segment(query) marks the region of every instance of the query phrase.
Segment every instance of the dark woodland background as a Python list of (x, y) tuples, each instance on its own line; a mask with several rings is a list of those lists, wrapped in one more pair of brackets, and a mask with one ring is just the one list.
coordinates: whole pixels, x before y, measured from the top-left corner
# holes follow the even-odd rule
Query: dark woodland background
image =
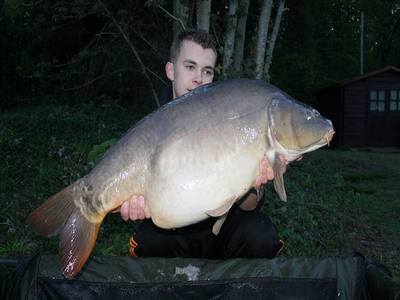
[[(70, 1), (32, 1), (10, 0), (3, 2), (0, 15), (0, 108), (6, 110), (16, 106), (51, 100), (64, 102), (112, 100), (145, 112), (153, 110), (157, 105), (151, 90), (159, 94), (167, 82), (164, 72), (164, 65), (168, 58), (169, 47), (173, 37), (173, 27), (180, 24), (174, 16), (174, 1), (96, 1), (92, 0)], [(263, 75), (273, 84), (301, 100), (312, 104), (317, 90), (341, 80), (351, 78), (360, 74), (360, 15), (364, 11), (364, 73), (388, 65), (400, 66), (400, 2), (392, 0), (343, 0), (321, 1), (304, 0), (300, 1), (288, 0), (283, 2), (285, 8), (282, 15), (269, 72)], [(222, 75), (224, 48), (224, 40), (229, 29), (229, 7), (233, 1), (207, 1), (211, 6), (209, 32), (214, 35), (218, 45), (219, 57), (216, 79), (231, 77), (254, 77), (255, 57), (257, 50), (257, 38), (261, 6), (267, 1), (251, 1), (248, 9), (243, 58), (240, 69)], [(186, 28), (197, 28), (196, 3), (203, 1), (179, 1), (187, 8), (185, 24)], [(270, 1), (272, 5), (267, 48), (280, 1)], [(142, 65), (146, 68), (147, 78), (143, 72)], [(235, 16), (240, 16), (240, 5)], [(133, 48), (138, 56), (133, 55)]]

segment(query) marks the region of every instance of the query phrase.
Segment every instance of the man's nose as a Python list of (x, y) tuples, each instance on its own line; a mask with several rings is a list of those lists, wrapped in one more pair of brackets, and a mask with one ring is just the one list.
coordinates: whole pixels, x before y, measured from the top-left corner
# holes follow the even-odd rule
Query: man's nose
[(193, 82), (197, 83), (198, 84), (202, 84), (203, 80), (203, 73), (201, 71), (197, 71), (195, 74), (194, 79), (193, 77)]

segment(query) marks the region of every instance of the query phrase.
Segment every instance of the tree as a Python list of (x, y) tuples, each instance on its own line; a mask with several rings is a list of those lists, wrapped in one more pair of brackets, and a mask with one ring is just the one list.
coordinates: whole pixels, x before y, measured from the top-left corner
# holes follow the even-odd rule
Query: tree
[(263, 0), (262, 2), (261, 11), (258, 24), (257, 43), (256, 47), (256, 51), (255, 64), (256, 62), (255, 71), (255, 79), (261, 79), (263, 74), (264, 66), (264, 59), (267, 40), (269, 24), (270, 20), (272, 4), (273, 0)]
[(235, 35), (237, 23), (237, 18), (236, 11), (237, 13), (238, 0), (229, 0), (229, 8), (227, 21), (226, 25), (225, 36), (224, 47), (223, 60), (222, 77), (227, 79), (228, 73), (232, 67), (232, 61), (233, 51), (235, 43)]
[[(161, 91), (167, 80), (164, 75), (164, 67), (172, 37), (184, 28), (202, 28), (211, 32), (216, 39), (220, 60), (216, 71), (223, 70), (223, 78), (246, 76), (268, 79), (289, 93), (301, 99), (310, 99), (317, 89), (357, 75), (359, 71), (359, 32), (360, 12), (365, 11), (365, 72), (389, 65), (400, 66), (400, 6), (397, 0), (333, 0), (329, 1), (295, 0), (229, 0), (224, 1), (198, 0), (181, 0), (116, 1), (102, 0), (125, 34), (125, 38), (110, 16), (100, 6), (98, 1), (88, 0), (74, 1), (72, 6), (68, 1), (32, 1), (9, 0), (5, 2), (0, 14), (2, 54), (1, 59), (0, 94), (9, 99), (20, 96), (24, 97), (56, 94), (69, 99), (108, 97), (127, 103), (140, 102), (141, 107), (154, 108), (152, 93)], [(149, 88), (151, 79), (155, 91)]]
[(204, 31), (209, 32), (210, 23), (211, 7), (211, 0), (197, 0), (196, 3), (196, 25), (197, 29), (206, 30)]
[(189, 11), (187, 5), (186, 5), (180, 1), (182, 0), (174, 0), (173, 3), (173, 14), (174, 18), (173, 29), (173, 34), (175, 38), (181, 31), (186, 29), (189, 17)]
[(390, 65), (400, 66), (400, 57), (399, 53), (400, 43), (400, 5), (399, 1), (385, 0), (380, 1), (360, 0), (361, 10), (365, 12), (365, 55), (366, 71)]
[(239, 4), (238, 13), (238, 18), (236, 34), (235, 46), (233, 64), (234, 70), (236, 74), (240, 74), (242, 70), (242, 65), (244, 50), (246, 31), (247, 20), (249, 4), (249, 0), (240, 0)]
[(283, 13), (285, 4), (285, 0), (280, 0), (279, 3), (278, 9), (276, 15), (273, 29), (270, 40), (269, 40), (267, 52), (265, 60), (264, 71), (264, 76), (269, 82), (269, 72), (270, 66), (272, 62), (272, 57), (275, 46), (276, 39), (278, 34)]

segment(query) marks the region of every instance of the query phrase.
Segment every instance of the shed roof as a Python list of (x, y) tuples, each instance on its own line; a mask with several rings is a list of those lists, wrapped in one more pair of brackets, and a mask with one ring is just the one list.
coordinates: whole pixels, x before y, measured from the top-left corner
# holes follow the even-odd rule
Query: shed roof
[(362, 75), (357, 76), (353, 78), (340, 81), (337, 84), (342, 86), (357, 81), (370, 77), (374, 76), (387, 71), (394, 71), (399, 73), (400, 75), (400, 69), (396, 67), (392, 66), (386, 66), (386, 67), (372, 71)]
[(398, 68), (394, 66), (387, 66), (385, 67), (380, 69), (374, 70), (365, 74), (356, 76), (352, 78), (339, 81), (332, 85), (323, 88), (319, 91), (323, 91), (328, 90), (332, 88), (340, 86), (344, 86), (351, 83), (370, 77), (374, 76), (387, 71), (392, 71), (396, 72), (400, 74), (400, 68)]

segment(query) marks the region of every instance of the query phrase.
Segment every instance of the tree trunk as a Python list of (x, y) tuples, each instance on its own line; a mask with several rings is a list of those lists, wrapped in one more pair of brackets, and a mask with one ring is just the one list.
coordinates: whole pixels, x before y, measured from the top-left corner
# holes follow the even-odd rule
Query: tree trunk
[(189, 10), (187, 6), (185, 5), (185, 1), (178, 0), (174, 0), (173, 3), (173, 14), (176, 19), (174, 20), (173, 27), (173, 34), (175, 38), (181, 31), (185, 30), (189, 16)]
[(211, 7), (211, 0), (197, 0), (196, 3), (196, 23), (197, 29), (206, 30), (204, 31), (209, 32), (210, 23)]
[(272, 0), (263, 0), (258, 25), (258, 31), (256, 51), (256, 58), (255, 60), (256, 64), (255, 75), (256, 79), (261, 79), (263, 74), (264, 64), (264, 60), (268, 31), (269, 23), (271, 14)]
[(278, 10), (276, 16), (272, 33), (268, 47), (266, 56), (265, 61), (264, 71), (264, 75), (268, 82), (269, 82), (269, 72), (270, 66), (272, 62), (272, 58), (276, 40), (279, 31), (282, 15), (285, 9), (284, 8), (285, 4), (285, 0), (280, 0), (279, 3)]
[(245, 41), (246, 30), (247, 18), (248, 14), (249, 0), (240, 0), (238, 12), (238, 19), (236, 35), (235, 48), (233, 66), (235, 71), (238, 75), (241, 73)]
[(232, 67), (232, 58), (235, 41), (235, 35), (237, 23), (237, 19), (236, 12), (237, 12), (238, 0), (229, 0), (228, 20), (226, 26), (224, 48), (223, 60), (222, 77), (227, 78), (230, 71)]

